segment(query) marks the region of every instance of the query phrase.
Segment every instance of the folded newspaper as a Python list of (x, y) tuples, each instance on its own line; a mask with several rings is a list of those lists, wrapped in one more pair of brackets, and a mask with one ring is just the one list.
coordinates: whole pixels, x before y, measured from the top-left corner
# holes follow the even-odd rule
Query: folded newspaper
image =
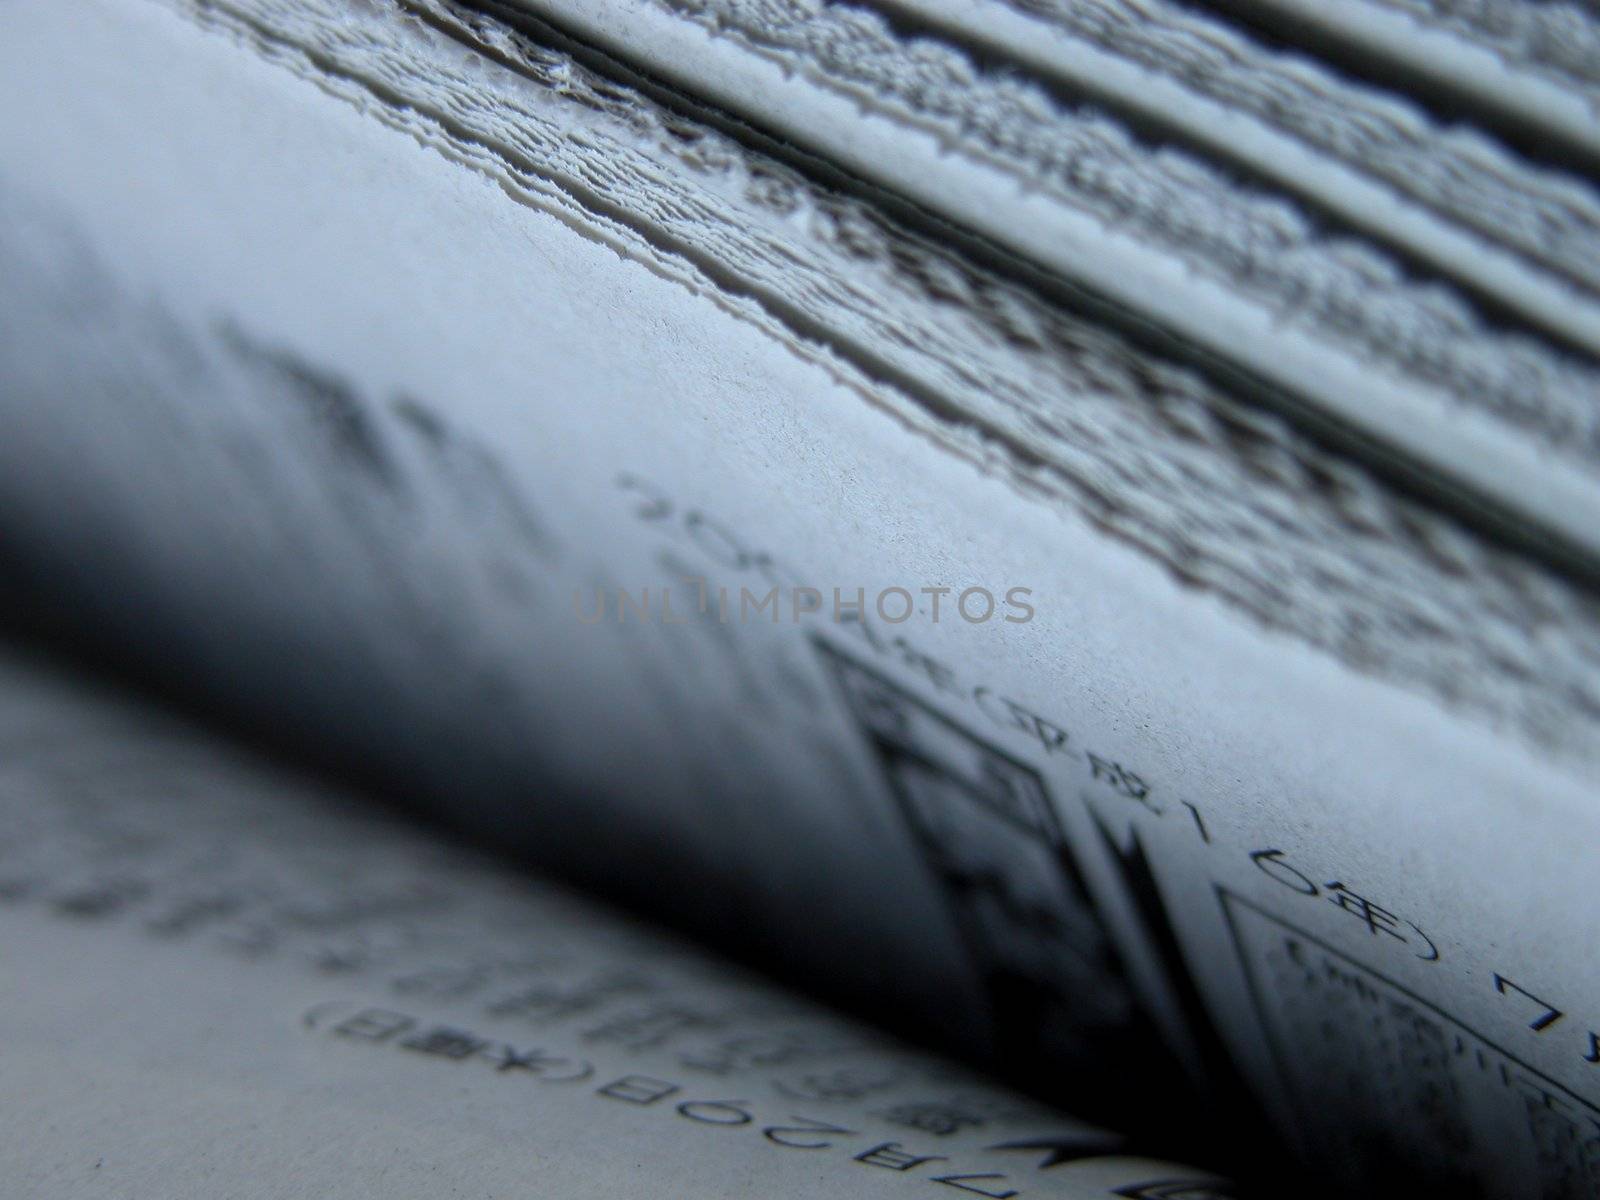
[(1227, 1196), (1600, 1197), (1600, 9), (1578, 0), (8, 0), (0, 9), (0, 598), (0, 1179), (15, 1196), (1024, 1196), (1188, 1200)]

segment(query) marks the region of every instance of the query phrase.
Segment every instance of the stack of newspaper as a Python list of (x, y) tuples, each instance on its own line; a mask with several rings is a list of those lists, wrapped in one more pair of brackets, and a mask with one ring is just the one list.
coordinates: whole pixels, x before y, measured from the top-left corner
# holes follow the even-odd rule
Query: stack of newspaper
[(1580, 0), (9, 0), (0, 13), (0, 1074), (7, 1185), (29, 1196), (1058, 1196), (1076, 1199), (1382, 1194), (1582, 1200), (1600, 1186), (1600, 11)]

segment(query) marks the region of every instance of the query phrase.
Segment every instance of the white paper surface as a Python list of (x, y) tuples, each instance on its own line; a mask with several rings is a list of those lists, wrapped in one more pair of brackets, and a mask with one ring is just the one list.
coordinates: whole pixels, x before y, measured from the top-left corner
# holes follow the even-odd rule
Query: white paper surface
[[(17, 2), (0, 55), (0, 104), (33, 106), (37, 119), (0, 125), (13, 258), (0, 480), (12, 530), (42, 530), (30, 551), (100, 619), (188, 683), (356, 757), (384, 755), (459, 817), (568, 870), (699, 923), (765, 932), (767, 955), (799, 973), (837, 974), (967, 1048), (1137, 1061), (1138, 1042), (1160, 1037), (1202, 1077), (1210, 1028), (1280, 1125), (1330, 1162), (1393, 1154), (1472, 1174), (1509, 1196), (1529, 1178), (1576, 1196), (1594, 1180), (1599, 1115), (1597, 922), (1588, 897), (1600, 812), (1583, 766), (1252, 626), (1130, 549), (916, 434), (816, 347), (776, 339), (713, 289), (693, 290), (559, 216), (509, 200), (500, 186), (159, 6), (94, 0), (69, 7)], [(1026, 586), (1037, 612), (1027, 624), (940, 622), (582, 621), (573, 603), (587, 592), (760, 586), (782, 576), (823, 591)], [(30, 916), (8, 944), (41, 963), (31, 1017), (60, 1045), (54, 995), (90, 1006), (100, 933), (43, 933)], [(292, 1042), (319, 1065), (351, 1052), (294, 1026), (326, 993), (296, 982), (249, 1018), (283, 1038), (233, 1049), (240, 1072)], [(380, 1051), (380, 1100), (424, 1125), (390, 1073), (468, 1071)], [(89, 1082), (50, 1084), (40, 1051), (21, 1049), (21, 1071), (70, 1111)], [(196, 965), (197, 987), (229, 1009), (237, 973)], [(505, 1131), (482, 1071), (460, 1103)], [(994, 985), (1020, 977), (1048, 1000), (1021, 1013)], [(356, 1090), (342, 1056), (324, 1083), (339, 1110)], [(1042, 797), (1033, 824), (996, 798)], [(1159, 1035), (1127, 1026), (1137, 997)], [(587, 1137), (588, 1114), (553, 1119)], [(684, 1172), (721, 1170), (691, 1152)], [(1016, 900), (1046, 920), (1016, 922)]]

